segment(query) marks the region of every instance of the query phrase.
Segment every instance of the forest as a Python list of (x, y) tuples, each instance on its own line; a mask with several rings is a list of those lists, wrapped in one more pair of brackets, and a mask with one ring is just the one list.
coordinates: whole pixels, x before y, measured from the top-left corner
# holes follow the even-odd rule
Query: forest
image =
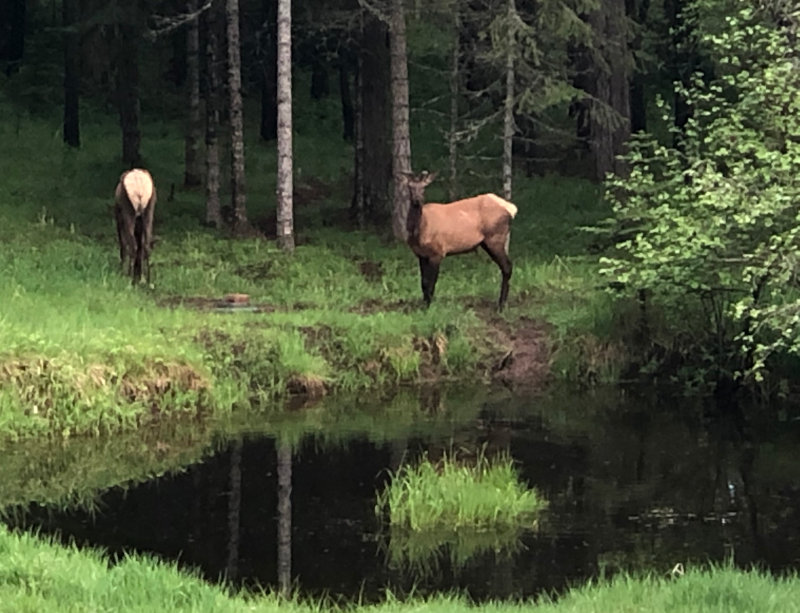
[[(800, 314), (796, 282), (800, 61), (796, 45), (800, 13), (788, 0), (471, 0), (206, 1), (6, 0), (0, 4), (0, 86), (3, 140), (0, 212), (3, 217), (3, 348), (0, 403), (16, 420), (31, 401), (45, 411), (10, 428), (14, 432), (109, 430), (144, 420), (143, 405), (232, 407), (243, 401), (474, 375), (534, 387), (553, 377), (591, 383), (657, 377), (699, 392), (787, 395), (793, 390)], [(428, 199), (444, 202), (492, 192), (515, 204), (510, 259), (486, 246), (509, 237), (476, 239), (490, 255), (449, 257), (413, 249), (408, 176), (435, 172)], [(150, 170), (157, 192), (153, 236), (146, 240), (153, 265), (141, 287), (130, 287), (119, 269), (112, 196), (120, 173), (135, 166)], [(95, 413), (100, 398), (115, 398), (138, 409), (109, 417)], [(510, 295), (505, 311), (494, 308), (501, 275)], [(237, 316), (211, 320), (220, 310)]]
[(0, 456), (0, 611), (172, 610), (181, 611), (537, 611), (792, 611), (797, 609), (797, 466), (800, 318), (800, 4), (791, 0), (0, 0)]

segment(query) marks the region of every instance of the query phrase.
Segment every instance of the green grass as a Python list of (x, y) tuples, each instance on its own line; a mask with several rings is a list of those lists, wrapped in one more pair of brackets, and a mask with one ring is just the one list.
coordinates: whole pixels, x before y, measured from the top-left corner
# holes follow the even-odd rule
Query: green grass
[(186, 612), (293, 612), (302, 613), (343, 611), (385, 613), (448, 613), (468, 610), (502, 613), (542, 612), (563, 613), (635, 612), (662, 613), (727, 613), (734, 611), (753, 613), (792, 613), (800, 610), (800, 580), (795, 576), (779, 579), (758, 571), (743, 572), (729, 567), (690, 571), (679, 578), (618, 576), (609, 582), (575, 588), (554, 602), (546, 597), (537, 602), (492, 602), (476, 606), (458, 595), (444, 595), (426, 599), (398, 600), (388, 592), (385, 601), (372, 605), (341, 605), (282, 598), (273, 594), (238, 593), (208, 584), (191, 574), (178, 571), (175, 566), (144, 557), (129, 557), (113, 565), (99, 552), (55, 545), (49, 540), (25, 534), (13, 534), (0, 525), (0, 612), (28, 613), (131, 612), (167, 611)]
[[(140, 427), (173, 413), (224, 414), (237, 407), (284, 399), (289, 390), (355, 391), (428, 380), (483, 378), (508, 350), (508, 340), (493, 329), (531, 321), (550, 322), (557, 373), (570, 378), (594, 369), (613, 379), (614, 365), (584, 369), (576, 364), (608, 355), (602, 340), (612, 324), (609, 301), (596, 288), (594, 257), (586, 256), (589, 239), (576, 229), (606, 214), (593, 184), (556, 178), (518, 178), (516, 202), (521, 208), (514, 226), (511, 251), (516, 265), (508, 310), (499, 319), (492, 310), (499, 290), (499, 271), (483, 253), (445, 259), (432, 309), (421, 310), (418, 265), (408, 247), (386, 239), (386, 232), (355, 229), (342, 222), (349, 202), (348, 145), (298, 127), (296, 181), (296, 227), (299, 245), (294, 255), (282, 254), (270, 240), (233, 240), (203, 227), (203, 195), (182, 189), (182, 123), (143, 119), (143, 155), (159, 186), (152, 288), (132, 288), (119, 271), (116, 237), (110, 209), (113, 190), (120, 171), (118, 131), (113, 118), (95, 111), (84, 116), (81, 150), (70, 151), (61, 144), (57, 120), (26, 117), (0, 125), (4, 147), (0, 162), (0, 424), (0, 438), (112, 432)], [(248, 144), (248, 213), (256, 223), (274, 211), (274, 146), (251, 140)], [(247, 292), (263, 312), (247, 314), (218, 313), (210, 307), (227, 292)], [(322, 108), (321, 122), (330, 121), (335, 109)], [(463, 187), (467, 192), (491, 188), (477, 184)], [(591, 339), (575, 350), (577, 339)]]
[(510, 526), (535, 526), (537, 515), (547, 504), (535, 490), (527, 488), (520, 480), (511, 458), (503, 454), (490, 458), (481, 451), (475, 458), (459, 459), (455, 452), (446, 453), (435, 463), (425, 456), (418, 462), (401, 466), (383, 491), (378, 494), (375, 512), (380, 516), (387, 515), (390, 526), (417, 531), (469, 528), (476, 529), (495, 529)]

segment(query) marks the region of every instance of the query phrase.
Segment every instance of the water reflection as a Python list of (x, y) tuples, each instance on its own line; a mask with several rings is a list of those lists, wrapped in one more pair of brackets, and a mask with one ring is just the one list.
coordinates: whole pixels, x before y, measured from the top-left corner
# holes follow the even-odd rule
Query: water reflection
[[(0, 483), (0, 508), (16, 511), (8, 521), (103, 547), (114, 555), (133, 550), (153, 553), (199, 569), (211, 580), (223, 577), (246, 584), (366, 600), (379, 598), (387, 587), (398, 593), (413, 588), (422, 593), (463, 587), (475, 598), (525, 596), (627, 569), (649, 569), (664, 574), (676, 565), (730, 559), (740, 565), (759, 564), (776, 570), (800, 568), (800, 466), (793, 459), (800, 437), (800, 422), (759, 410), (743, 420), (708, 412), (702, 404), (665, 395), (645, 397), (608, 390), (578, 394), (563, 391), (544, 397), (513, 397), (504, 391), (458, 389), (432, 393), (409, 390), (384, 402), (318, 406), (280, 417), (263, 415), (221, 439), (188, 437), (185, 469), (169, 472), (162, 463), (153, 465), (162, 476), (129, 488), (107, 488), (112, 481), (141, 480), (144, 458), (160, 456), (144, 444), (132, 478), (118, 471), (100, 478), (97, 469), (85, 471), (102, 489), (95, 514), (77, 509), (62, 512), (48, 506), (17, 504), (25, 493), (49, 491), (49, 478), (70, 473), (70, 467), (86, 467), (74, 449), (61, 458), (53, 447), (46, 462), (32, 454), (26, 471), (22, 447)], [(417, 539), (390, 533), (388, 544), (374, 514), (375, 496), (401, 461), (427, 454), (431, 458), (453, 448), (509, 453), (518, 463), (522, 480), (541, 491), (550, 504), (536, 532), (428, 535)], [(179, 443), (159, 439), (174, 463)], [(107, 447), (109, 467), (118, 450)], [(54, 491), (69, 499), (60, 482)]]
[(458, 574), (476, 560), (489, 553), (493, 554), (496, 560), (509, 561), (523, 549), (522, 534), (526, 531), (517, 526), (506, 526), (496, 530), (477, 530), (473, 529), (416, 531), (393, 528), (379, 537), (380, 550), (385, 557), (386, 563), (390, 569), (418, 579), (430, 579), (442, 574), (443, 568), (451, 568), (454, 574)]

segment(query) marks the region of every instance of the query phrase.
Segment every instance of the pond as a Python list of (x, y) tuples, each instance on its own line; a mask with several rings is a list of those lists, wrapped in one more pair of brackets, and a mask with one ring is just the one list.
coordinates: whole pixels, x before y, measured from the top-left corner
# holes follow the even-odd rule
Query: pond
[[(118, 554), (143, 551), (198, 570), (209, 579), (275, 588), (288, 582), (305, 595), (325, 595), (340, 600), (377, 600), (389, 589), (398, 594), (462, 590), (477, 600), (555, 593), (586, 580), (625, 570), (667, 573), (677, 565), (732, 561), (739, 566), (757, 565), (779, 572), (800, 568), (800, 464), (793, 460), (800, 445), (800, 419), (791, 411), (719, 412), (702, 401), (659, 392), (638, 393), (616, 389), (585, 391), (555, 390), (539, 395), (515, 395), (503, 389), (412, 389), (387, 399), (328, 400), (281, 417), (266, 413), (210, 442), (202, 452), (189, 453), (175, 466), (153, 470), (162, 476), (133, 478), (123, 487), (99, 487), (91, 509), (39, 503), (6, 505), (3, 520), (19, 529), (32, 529)], [(402, 462), (426, 453), (431, 458), (447, 451), (474, 452), (482, 449), (488, 455), (507, 451), (515, 459), (521, 478), (550, 501), (536, 528), (502, 533), (428, 535), (417, 544), (390, 539), (375, 514), (376, 494)], [(97, 453), (91, 464), (113, 463), (122, 450), (112, 443)], [(163, 438), (146, 446), (163, 456), (172, 447), (187, 446), (185, 436), (173, 442)], [(40, 481), (64, 481), (51, 475)], [(38, 478), (28, 470), (24, 479)]]

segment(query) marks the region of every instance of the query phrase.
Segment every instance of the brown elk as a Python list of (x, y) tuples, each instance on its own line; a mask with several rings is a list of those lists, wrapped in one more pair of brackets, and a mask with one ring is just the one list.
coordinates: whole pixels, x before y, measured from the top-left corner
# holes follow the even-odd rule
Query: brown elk
[(419, 259), (422, 292), (425, 303), (429, 306), (433, 298), (441, 261), (448, 254), (459, 254), (473, 251), (479, 246), (485, 250), (500, 269), (502, 276), (498, 308), (502, 309), (506, 303), (512, 271), (512, 263), (508, 254), (511, 221), (519, 210), (515, 205), (491, 193), (487, 193), (445, 204), (437, 203), (425, 203), (424, 190), (435, 178), (436, 173), (422, 173), (421, 175), (405, 174), (404, 178), (409, 190), (410, 204), (407, 221), (408, 244)]
[(150, 278), (149, 258), (152, 247), (153, 218), (156, 201), (156, 189), (151, 175), (147, 170), (135, 168), (122, 174), (116, 187), (114, 209), (120, 253), (121, 264), (126, 273), (131, 276), (134, 283), (141, 281), (143, 269), (146, 270), (146, 278), (149, 284)]

